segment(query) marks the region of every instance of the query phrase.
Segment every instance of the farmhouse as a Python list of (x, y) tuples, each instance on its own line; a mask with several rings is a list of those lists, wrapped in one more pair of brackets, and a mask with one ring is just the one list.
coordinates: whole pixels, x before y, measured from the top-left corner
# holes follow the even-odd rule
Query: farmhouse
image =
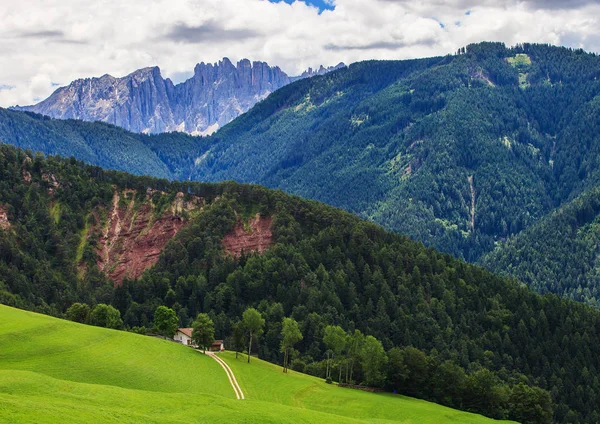
[(208, 351), (213, 352), (220, 352), (225, 350), (223, 340), (215, 340), (212, 344), (212, 345), (208, 347)]
[(192, 346), (192, 334), (193, 328), (178, 328), (177, 332), (176, 333), (173, 337), (174, 341), (181, 343), (187, 346)]
[[(197, 347), (192, 341), (192, 336), (193, 328), (178, 328), (176, 333), (173, 338), (174, 341), (183, 344), (183, 345)], [(224, 344), (223, 340), (216, 340), (206, 349), (211, 352), (217, 352), (224, 351)]]

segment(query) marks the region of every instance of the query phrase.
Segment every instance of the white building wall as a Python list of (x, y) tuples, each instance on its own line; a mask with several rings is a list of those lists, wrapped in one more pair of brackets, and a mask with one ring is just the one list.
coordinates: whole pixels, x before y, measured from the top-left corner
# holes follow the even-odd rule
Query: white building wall
[(178, 331), (174, 337), (174, 340), (179, 342), (187, 346), (187, 345), (191, 345), (191, 338), (184, 334)]

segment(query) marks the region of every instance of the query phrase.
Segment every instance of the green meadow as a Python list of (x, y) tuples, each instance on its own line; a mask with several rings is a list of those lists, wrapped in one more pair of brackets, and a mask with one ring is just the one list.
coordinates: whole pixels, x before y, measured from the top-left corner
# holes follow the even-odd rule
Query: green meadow
[(233, 371), (240, 386), (248, 399), (272, 402), (313, 411), (322, 411), (339, 416), (339, 420), (357, 418), (372, 423), (420, 423), (424, 424), (445, 423), (486, 423), (499, 422), (482, 416), (456, 410), (429, 402), (390, 393), (371, 393), (358, 390), (338, 387), (334, 384), (328, 385), (321, 379), (289, 370), (288, 374), (282, 373), (282, 367), (251, 357), (251, 364), (247, 364), (247, 355), (240, 354), (237, 360), (233, 352), (225, 352), (220, 354)]
[(217, 362), (187, 347), (163, 340), (124, 332), (83, 325), (0, 305), (0, 422), (21, 423), (54, 423), (59, 422), (82, 423), (108, 422), (121, 423), (197, 422), (298, 423), (328, 422), (413, 423), (493, 423), (493, 420), (419, 400), (388, 394), (374, 394), (328, 385), (319, 379), (294, 372), (283, 374), (280, 367), (254, 359), (248, 365), (243, 354), (236, 361), (234, 353), (222, 353), (222, 358), (231, 366), (247, 400), (237, 401), (225, 373)]

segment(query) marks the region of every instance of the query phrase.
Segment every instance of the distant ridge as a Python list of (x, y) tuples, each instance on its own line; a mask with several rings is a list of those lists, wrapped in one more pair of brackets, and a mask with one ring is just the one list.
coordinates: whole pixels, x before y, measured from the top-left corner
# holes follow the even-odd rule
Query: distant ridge
[(16, 110), (34, 112), (60, 119), (77, 119), (87, 121), (101, 121), (119, 126), (130, 131), (141, 133), (184, 132), (194, 135), (208, 135), (228, 123), (276, 90), (294, 81), (326, 73), (346, 66), (342, 63), (326, 68), (322, 66), (316, 70), (310, 68), (299, 76), (290, 77), (277, 66), (272, 67), (264, 62), (254, 62), (244, 59), (234, 65), (227, 57), (215, 64), (201, 62), (195, 66), (194, 75), (189, 79), (176, 85), (169, 79), (164, 79), (158, 66), (140, 69), (122, 78), (107, 75), (97, 78), (78, 79), (67, 86), (59, 88), (47, 99), (35, 105), (12, 108)]

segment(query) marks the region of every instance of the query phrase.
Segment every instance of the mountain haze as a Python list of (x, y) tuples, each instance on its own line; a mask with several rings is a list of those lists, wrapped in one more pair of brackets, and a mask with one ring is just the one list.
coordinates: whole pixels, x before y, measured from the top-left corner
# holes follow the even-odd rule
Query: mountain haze
[(159, 67), (151, 67), (138, 70), (122, 78), (105, 75), (99, 78), (89, 78), (76, 80), (66, 87), (59, 88), (47, 99), (33, 106), (15, 107), (16, 110), (35, 112), (58, 119), (78, 119), (88, 121), (103, 121), (138, 133), (156, 133), (176, 131), (199, 135), (210, 134), (249, 109), (272, 92), (293, 81), (322, 74), (345, 65), (341, 64), (330, 68), (309, 69), (297, 77), (290, 77), (278, 67), (270, 67), (266, 62), (254, 62), (244, 59), (234, 65), (227, 57), (215, 64), (201, 62), (195, 66), (193, 77), (176, 85), (169, 79), (163, 79)]
[[(150, 174), (160, 178), (174, 179), (170, 167), (152, 150), (152, 136), (128, 132), (112, 125), (72, 120), (58, 120), (27, 112), (21, 112), (0, 108), (0, 142), (14, 144), (18, 146), (48, 155), (58, 155), (77, 158), (91, 164), (101, 165), (107, 168), (123, 171), (128, 171), (134, 174)], [(182, 149), (188, 147), (183, 140), (192, 140), (194, 146), (198, 145), (197, 140), (183, 134), (165, 134), (160, 137), (167, 144), (175, 144), (167, 141), (175, 138)], [(188, 175), (189, 173), (189, 163), (194, 157), (194, 150), (190, 149), (191, 157), (183, 158)], [(180, 152), (177, 157), (182, 158)], [(165, 148), (165, 154), (169, 150)]]

